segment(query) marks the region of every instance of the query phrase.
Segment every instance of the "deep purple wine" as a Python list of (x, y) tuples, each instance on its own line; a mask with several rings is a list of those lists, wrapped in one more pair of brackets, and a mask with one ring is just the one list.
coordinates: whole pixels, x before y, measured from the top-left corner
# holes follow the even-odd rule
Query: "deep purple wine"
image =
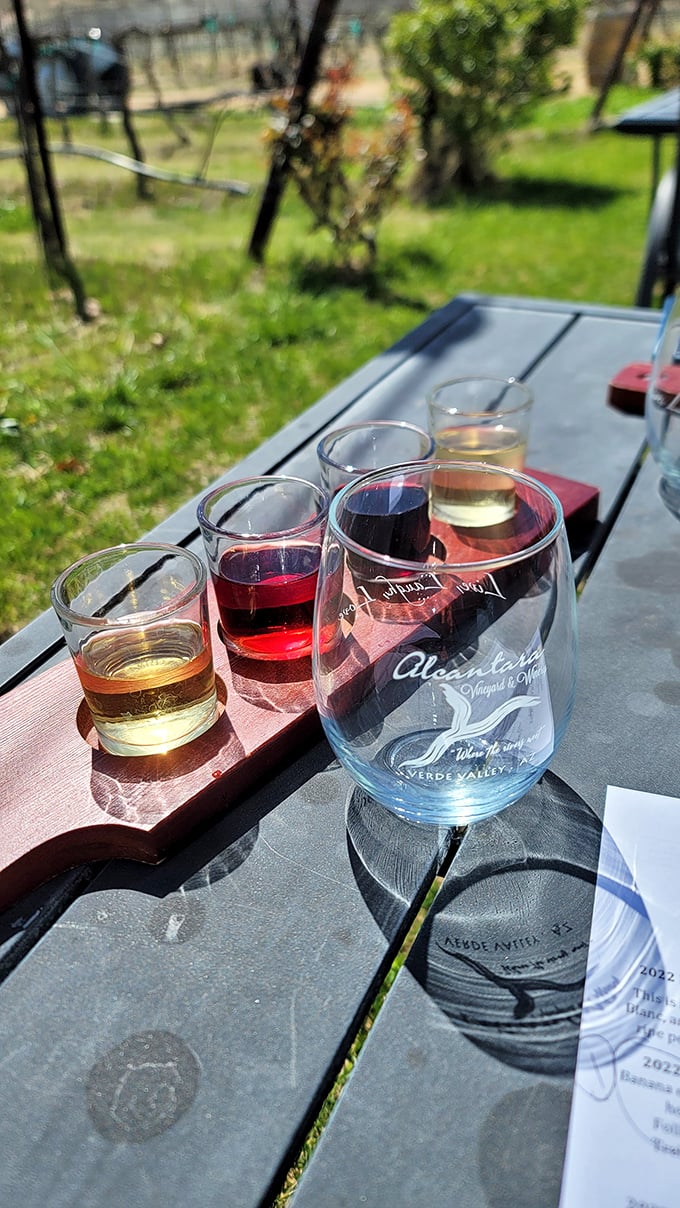
[(221, 558), (218, 575), (212, 575), (224, 638), (234, 650), (249, 657), (289, 659), (306, 656), (311, 652), (313, 611), (321, 548), (314, 543), (292, 546), (274, 545), (262, 548), (235, 547), (227, 551)]
[(430, 541), (430, 525), (428, 493), (421, 485), (406, 483), (399, 486), (393, 483), (389, 486), (378, 483), (351, 493), (344, 506), (342, 520), (344, 530), (351, 539), (379, 555), (387, 555), (399, 560), (420, 561), (426, 557)]

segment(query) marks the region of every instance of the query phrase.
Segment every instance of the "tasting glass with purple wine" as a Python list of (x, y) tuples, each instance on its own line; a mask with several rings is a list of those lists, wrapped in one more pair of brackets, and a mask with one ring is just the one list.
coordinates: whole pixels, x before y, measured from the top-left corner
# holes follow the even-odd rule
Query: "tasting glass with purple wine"
[(373, 420), (346, 425), (326, 433), (318, 443), (317, 450), (322, 484), (331, 497), (346, 484), (374, 470), (397, 464), (426, 459), (432, 455), (435, 445), (434, 439), (424, 430), (413, 423), (395, 420)]
[[(347, 485), (331, 502), (317, 588), (312, 665), (316, 699), (324, 730), (338, 758), (365, 792), (408, 821), (460, 826), (495, 814), (522, 796), (547, 768), (566, 727), (572, 707), (576, 669), (576, 617), (573, 573), (561, 505), (551, 490), (522, 473), (490, 465), (434, 461), (375, 472)], [(461, 494), (470, 492), (471, 500), (513, 482), (513, 513), (502, 522), (476, 528), (440, 518), (432, 501), (442, 472)]]
[(325, 490), (303, 479), (284, 475), (253, 477), (230, 482), (213, 490), (202, 499), (197, 511), (219, 612), (219, 634), (230, 652), (254, 660), (293, 660), (311, 654), (312, 621), (318, 570), (329, 502)]

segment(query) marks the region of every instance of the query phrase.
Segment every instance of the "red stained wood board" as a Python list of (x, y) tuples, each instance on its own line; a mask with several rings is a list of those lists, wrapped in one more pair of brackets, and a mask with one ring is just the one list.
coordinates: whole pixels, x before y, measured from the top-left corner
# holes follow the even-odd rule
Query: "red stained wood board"
[(650, 362), (636, 362), (623, 367), (611, 380), (608, 386), (607, 401), (609, 406), (626, 413), (640, 416), (644, 414), (645, 400), (647, 390), (649, 383), (652, 366)]
[[(224, 811), (321, 732), (313, 696), (310, 659), (271, 663), (228, 657), (214, 626), (213, 649), (221, 711), (216, 725), (193, 742), (163, 756), (124, 758), (110, 755), (99, 747), (74, 666), (69, 658), (0, 698), (1, 767), (0, 910), (59, 872), (87, 862), (119, 857), (157, 863), (195, 831)], [(552, 488), (561, 500), (570, 534), (577, 534), (596, 522), (599, 493), (594, 487), (530, 469), (526, 472)], [(216, 618), (217, 608), (210, 588), (211, 617)]]
[[(644, 417), (646, 397), (653, 368), (651, 362), (636, 362), (623, 367), (610, 381), (608, 386), (607, 401), (610, 406), (620, 411)], [(680, 365), (672, 364), (666, 366), (657, 378), (656, 387), (661, 394), (667, 396), (669, 401), (680, 393)]]
[(541, 482), (555, 493), (562, 504), (567, 532), (571, 541), (576, 542), (590, 531), (597, 521), (599, 504), (599, 490), (591, 485), (533, 468), (527, 467), (525, 473)]

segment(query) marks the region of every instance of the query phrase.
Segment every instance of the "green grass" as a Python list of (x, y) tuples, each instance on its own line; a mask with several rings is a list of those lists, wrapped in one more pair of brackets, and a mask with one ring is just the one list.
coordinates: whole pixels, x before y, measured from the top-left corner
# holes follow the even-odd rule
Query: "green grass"
[[(650, 150), (649, 141), (586, 131), (591, 101), (562, 98), (544, 102), (498, 157), (498, 186), (475, 198), (451, 197), (432, 209), (403, 198), (389, 211), (380, 230), (377, 272), (352, 277), (334, 267), (334, 253), (324, 232), (312, 232), (310, 215), (289, 187), (262, 267), (248, 259), (247, 249), (268, 164), (263, 136), (266, 113), (226, 113), (213, 131), (214, 116), (202, 113), (180, 118), (191, 142), (184, 147), (159, 116), (138, 117), (137, 124), (148, 162), (179, 172), (197, 172), (212, 133), (216, 134), (208, 174), (213, 179), (246, 181), (254, 187), (250, 198), (158, 182), (151, 202), (137, 199), (134, 176), (102, 163), (74, 156), (54, 156), (70, 249), (89, 294), (101, 306), (101, 318), (86, 326), (76, 319), (68, 290), (49, 291), (36, 241), (19, 160), (4, 161), (0, 224), (0, 290), (4, 319), (0, 336), (0, 498), (5, 519), (0, 539), (0, 639), (49, 606), (49, 582), (68, 562), (93, 549), (139, 536), (355, 369), (461, 290), (620, 304), (632, 303), (640, 263), (649, 198)], [(129, 152), (119, 126), (82, 118), (72, 126), (73, 142)], [(607, 111), (617, 113), (645, 95), (617, 89)], [(0, 150), (15, 146), (13, 122), (0, 122)], [(380, 113), (362, 112), (356, 118), (364, 131), (380, 120)]]

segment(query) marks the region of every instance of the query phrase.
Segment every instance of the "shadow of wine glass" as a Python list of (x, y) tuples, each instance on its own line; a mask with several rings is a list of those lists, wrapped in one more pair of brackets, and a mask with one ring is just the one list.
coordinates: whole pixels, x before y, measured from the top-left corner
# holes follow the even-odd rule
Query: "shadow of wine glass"
[(314, 707), (314, 696), (311, 674), (311, 659), (307, 657), (282, 662), (276, 661), (254, 660), (231, 654), (230, 663), (233, 688), (240, 698), (265, 711), (295, 715), (303, 713)]
[[(612, 1050), (629, 1051), (640, 1043), (626, 1010), (641, 979), (640, 962), (661, 961), (652, 925), (631, 873), (608, 832), (588, 805), (553, 773), (546, 773), (522, 800), (496, 816), (469, 828), (450, 873), (410, 953), (407, 966), (446, 1017), (473, 1043), (510, 1066), (547, 1075), (574, 1073), (579, 1036), (587, 1046), (592, 1067), (608, 1068)], [(596, 933), (590, 929), (599, 864), (602, 905)]]
[(450, 830), (444, 827), (423, 826), (403, 820), (370, 797), (363, 789), (355, 787), (348, 800), (346, 814), (346, 838), (349, 857), (356, 883), (372, 915), (385, 935), (391, 939), (402, 920), (405, 907), (416, 897), (426, 876), (438, 868), (448, 846)]
[[(453, 864), (405, 963), (444, 1015), (473, 1043), (510, 1066), (548, 1075), (573, 1073), (580, 1031), (593, 1066), (606, 1071), (613, 1050), (628, 1051), (639, 1043), (625, 1010), (635, 993), (641, 960), (660, 963), (657, 940), (632, 875), (615, 844), (589, 805), (550, 771), (521, 800), (499, 814), (453, 835), (461, 843)], [(347, 808), (347, 841), (353, 871), (365, 901), (384, 933), (391, 936), (427, 867), (437, 868), (451, 832), (404, 822), (356, 789)], [(599, 862), (604, 903), (598, 935), (591, 935), (591, 919)], [(589, 951), (593, 975), (584, 1001)]]

